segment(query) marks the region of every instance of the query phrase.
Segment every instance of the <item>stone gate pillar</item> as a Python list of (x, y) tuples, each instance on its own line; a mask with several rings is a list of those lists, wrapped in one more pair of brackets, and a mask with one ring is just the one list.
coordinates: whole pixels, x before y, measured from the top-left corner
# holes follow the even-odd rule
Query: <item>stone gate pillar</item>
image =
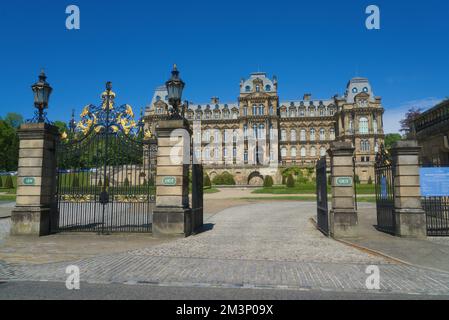
[(396, 235), (401, 237), (424, 238), (427, 236), (426, 216), (421, 204), (420, 182), (419, 171), (419, 156), (421, 149), (418, 145), (417, 141), (410, 140), (408, 141), (399, 141), (392, 147), (392, 152), (394, 183), (394, 211), (396, 226)]
[(31, 123), (22, 125), (18, 132), (20, 141), (17, 183), (17, 197), (16, 206), (12, 213), (11, 235), (45, 236), (51, 233), (53, 223), (57, 223), (58, 217), (58, 213), (55, 205), (56, 183), (56, 145), (59, 139), (58, 127), (43, 123)]
[(356, 235), (356, 228), (358, 224), (358, 217), (355, 204), (354, 168), (353, 160), (354, 152), (354, 148), (350, 142), (333, 142), (329, 151), (331, 164), (332, 186), (332, 209), (330, 212), (330, 234), (334, 237), (348, 237)]
[(156, 208), (153, 214), (153, 235), (157, 237), (166, 236), (189, 236), (192, 231), (192, 211), (189, 205), (189, 186), (190, 148), (191, 133), (187, 120), (165, 120), (159, 122), (159, 127), (157, 128), (158, 146), (156, 181)]

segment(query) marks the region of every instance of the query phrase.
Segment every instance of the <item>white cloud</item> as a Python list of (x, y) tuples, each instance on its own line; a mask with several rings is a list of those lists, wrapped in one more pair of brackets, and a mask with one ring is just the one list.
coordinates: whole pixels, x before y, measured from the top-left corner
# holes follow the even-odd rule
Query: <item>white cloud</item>
[(400, 120), (403, 119), (408, 110), (412, 108), (419, 108), (423, 110), (423, 111), (432, 107), (439, 103), (444, 99), (432, 97), (415, 100), (402, 103), (399, 107), (391, 108), (385, 108), (384, 121), (384, 130), (386, 134), (391, 133), (398, 133), (400, 129)]

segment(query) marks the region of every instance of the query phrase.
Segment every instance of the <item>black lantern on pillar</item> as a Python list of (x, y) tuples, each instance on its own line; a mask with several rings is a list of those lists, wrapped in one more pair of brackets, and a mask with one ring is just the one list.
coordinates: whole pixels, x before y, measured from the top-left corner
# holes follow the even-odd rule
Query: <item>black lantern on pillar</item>
[(41, 123), (45, 122), (44, 110), (48, 108), (49, 100), (53, 89), (51, 87), (46, 81), (47, 78), (43, 70), (39, 76), (39, 81), (32, 85), (32, 89), (34, 93), (34, 105), (38, 110), (35, 119), (37, 122)]
[(171, 119), (180, 119), (183, 117), (180, 113), (180, 108), (184, 108), (181, 104), (182, 95), (185, 84), (179, 77), (179, 72), (175, 64), (172, 71), (172, 76), (170, 80), (166, 82), (166, 86), (168, 93), (168, 100), (169, 104), (173, 107), (171, 114)]

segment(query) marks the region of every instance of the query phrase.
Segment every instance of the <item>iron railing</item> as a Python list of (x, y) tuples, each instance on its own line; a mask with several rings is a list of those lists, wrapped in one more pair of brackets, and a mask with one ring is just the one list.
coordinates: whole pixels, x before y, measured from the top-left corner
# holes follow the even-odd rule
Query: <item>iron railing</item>
[(316, 169), (317, 196), (317, 225), (318, 229), (324, 233), (325, 235), (329, 235), (329, 218), (328, 201), (327, 178), (327, 161), (325, 156), (317, 162)]
[[(427, 235), (437, 237), (445, 237), (449, 236), (449, 196), (421, 196), (421, 203), (426, 215)], [(447, 167), (449, 166), (439, 163), (438, 164), (426, 163), (420, 167)]]

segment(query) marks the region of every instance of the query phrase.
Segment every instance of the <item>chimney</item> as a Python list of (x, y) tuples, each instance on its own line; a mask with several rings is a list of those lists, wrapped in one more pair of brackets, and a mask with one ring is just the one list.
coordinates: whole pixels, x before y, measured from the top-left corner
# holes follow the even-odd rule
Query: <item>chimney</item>
[(212, 97), (211, 100), (211, 104), (215, 105), (218, 104), (219, 104), (219, 98), (217, 97)]
[(305, 95), (304, 93), (303, 100), (306, 101), (310, 101), (312, 96), (310, 93), (306, 93)]

